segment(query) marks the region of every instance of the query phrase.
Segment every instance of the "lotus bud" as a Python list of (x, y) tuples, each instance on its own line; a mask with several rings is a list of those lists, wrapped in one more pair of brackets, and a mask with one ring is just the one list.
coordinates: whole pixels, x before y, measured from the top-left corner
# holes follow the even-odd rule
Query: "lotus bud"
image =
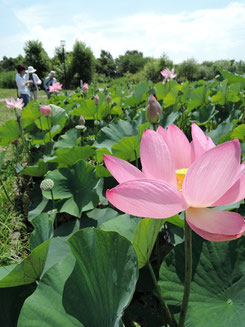
[(95, 126), (99, 126), (100, 125), (100, 121), (98, 120), (94, 120), (94, 124)]
[(51, 114), (51, 107), (49, 105), (45, 105), (40, 107), (40, 111), (42, 114), (42, 115), (46, 116), (50, 116)]
[(146, 117), (147, 121), (153, 124), (159, 123), (161, 117), (162, 111), (161, 105), (159, 103), (154, 96), (154, 95), (151, 94), (148, 99), (147, 107), (146, 112)]
[(107, 102), (111, 102), (111, 97), (109, 93), (106, 97)]
[(79, 125), (83, 125), (84, 127), (85, 123), (85, 118), (81, 115), (79, 119)]
[(97, 94), (94, 96), (94, 100), (95, 104), (98, 104), (99, 102), (99, 96)]
[(54, 183), (52, 179), (46, 179), (42, 181), (40, 185), (40, 189), (43, 191), (52, 191), (53, 187), (54, 187)]

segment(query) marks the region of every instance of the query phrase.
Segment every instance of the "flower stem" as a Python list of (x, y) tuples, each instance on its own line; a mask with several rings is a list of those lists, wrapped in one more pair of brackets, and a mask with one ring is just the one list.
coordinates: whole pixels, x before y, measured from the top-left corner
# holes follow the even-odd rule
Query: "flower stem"
[(13, 202), (10, 198), (4, 184), (1, 178), (0, 177), (0, 182), (3, 188), (5, 194), (8, 200), (12, 205), (13, 203)]
[[(52, 200), (52, 204), (53, 210), (55, 209), (55, 205), (54, 200), (53, 192), (54, 191), (50, 190)], [(56, 218), (54, 222), (55, 226), (55, 230), (57, 227), (57, 222)]]
[(156, 123), (153, 123), (153, 130), (156, 131), (157, 131), (158, 125), (160, 124)]
[(184, 323), (187, 311), (190, 293), (192, 274), (192, 233), (191, 229), (185, 219), (185, 229), (184, 227), (185, 233), (185, 272), (184, 291), (182, 305), (179, 322), (178, 327), (184, 327)]
[(23, 130), (20, 122), (20, 117), (18, 117), (17, 112), (15, 107), (14, 111), (15, 109), (16, 119), (17, 117), (17, 122), (19, 127), (21, 139), (22, 139), (23, 145), (26, 151), (26, 153), (30, 155), (31, 154), (27, 144), (26, 140), (24, 136)]
[(161, 265), (160, 258), (160, 246), (159, 233), (158, 236), (156, 240), (156, 249), (157, 261), (157, 265), (160, 270), (160, 263)]
[(135, 151), (134, 149), (135, 159), (136, 168), (139, 168), (138, 158), (137, 153), (136, 149)]
[(50, 117), (46, 116), (47, 120), (47, 122), (49, 130), (50, 142), (52, 142), (51, 131), (51, 121), (49, 125), (49, 118)]
[(167, 326), (166, 321), (165, 322), (167, 316), (167, 321), (170, 327), (176, 327), (176, 323), (169, 309), (167, 304), (164, 300), (161, 294), (161, 291), (159, 285), (158, 285), (156, 277), (152, 266), (150, 262), (148, 261), (147, 265), (149, 270), (155, 287), (158, 297), (159, 300), (161, 304), (162, 308), (163, 308), (166, 315), (166, 318), (164, 315), (164, 322), (165, 326)]
[(40, 116), (39, 118), (40, 125), (41, 131), (42, 129), (42, 124)]

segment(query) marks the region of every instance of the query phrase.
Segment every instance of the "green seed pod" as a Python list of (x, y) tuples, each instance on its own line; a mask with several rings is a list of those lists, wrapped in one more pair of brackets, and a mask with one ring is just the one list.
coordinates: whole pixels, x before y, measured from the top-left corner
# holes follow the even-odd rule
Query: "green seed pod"
[(86, 131), (86, 126), (82, 125), (76, 125), (75, 128), (79, 130), (83, 130)]
[(53, 189), (54, 185), (54, 184), (53, 180), (49, 179), (46, 179), (42, 181), (40, 185), (41, 190), (44, 191), (51, 191)]

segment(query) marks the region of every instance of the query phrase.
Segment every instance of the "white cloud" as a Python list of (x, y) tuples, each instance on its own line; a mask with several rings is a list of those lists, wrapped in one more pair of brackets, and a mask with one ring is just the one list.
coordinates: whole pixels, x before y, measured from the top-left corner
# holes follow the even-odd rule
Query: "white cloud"
[(56, 17), (54, 23), (54, 27), (50, 27), (54, 14), (52, 10), (46, 6), (40, 5), (31, 6), (20, 11), (16, 12), (16, 17), (24, 24), (26, 32), (21, 38), (22, 43), (27, 40), (32, 39), (39, 39), (51, 57), (54, 53), (54, 48), (59, 45), (60, 40), (66, 40), (67, 49), (71, 50), (75, 40), (78, 39), (85, 42), (93, 51), (96, 56), (99, 56), (101, 48), (110, 51), (114, 57), (124, 53), (126, 50), (135, 49), (142, 51), (145, 55), (159, 57), (163, 52), (167, 53), (174, 62), (179, 62), (187, 58), (194, 57), (200, 61), (204, 60), (225, 59), (244, 59), (245, 29), (245, 3), (234, 2), (226, 7), (218, 9), (212, 9), (198, 10), (190, 12), (182, 12), (174, 14), (167, 14), (151, 12), (147, 13), (137, 13), (126, 17), (116, 18), (109, 21), (95, 20), (87, 17), (86, 13), (80, 14), (75, 14), (64, 20), (58, 26)]

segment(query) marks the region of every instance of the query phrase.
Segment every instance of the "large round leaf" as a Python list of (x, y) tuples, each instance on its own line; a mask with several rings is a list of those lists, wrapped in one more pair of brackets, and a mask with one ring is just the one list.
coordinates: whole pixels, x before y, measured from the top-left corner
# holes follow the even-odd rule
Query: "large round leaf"
[(17, 322), (21, 308), (26, 298), (28, 298), (34, 291), (36, 287), (35, 283), (32, 284), (5, 288), (0, 288), (0, 308), (1, 306), (0, 315), (0, 326), (7, 327), (16, 327)]
[[(243, 237), (238, 240), (229, 242), (211, 242), (205, 241), (194, 234), (193, 237), (193, 274), (191, 288), (190, 300), (185, 323), (185, 327), (240, 327), (244, 325), (245, 317), (245, 263), (245, 238)], [(175, 305), (180, 309), (184, 288), (183, 284), (184, 278), (184, 244), (180, 244), (168, 255), (160, 270), (160, 279), (159, 284), (163, 296), (170, 305)]]
[(34, 249), (27, 258), (25, 258), (20, 264), (5, 267), (1, 267), (0, 272), (0, 288), (7, 287), (11, 287), (25, 285), (33, 283), (39, 279), (41, 275), (44, 268), (48, 252), (50, 240), (48, 240), (41, 244)]
[(111, 123), (108, 127), (103, 127), (100, 131), (97, 138), (96, 142), (93, 144), (98, 148), (106, 148), (111, 151), (111, 147), (115, 144), (118, 143), (121, 139), (125, 137), (129, 137), (137, 135), (138, 131), (135, 122), (131, 123), (127, 121), (119, 120), (119, 121), (115, 123)]
[(19, 138), (20, 136), (20, 132), (18, 124), (16, 120), (10, 120), (0, 127), (0, 145), (3, 146), (7, 146), (10, 142)]
[(36, 290), (25, 302), (21, 311), (17, 327), (80, 327), (84, 326), (89, 327), (115, 327), (120, 326), (120, 319), (124, 309), (129, 302), (133, 294), (138, 276), (137, 259), (133, 248), (130, 242), (115, 232), (106, 232), (91, 228), (87, 228), (77, 232), (68, 240), (74, 256), (68, 254), (65, 258), (48, 269), (41, 279)]
[(133, 245), (137, 254), (139, 269), (145, 266), (148, 261), (150, 257), (157, 238), (157, 237), (162, 226), (164, 221), (163, 219), (142, 219), (138, 224), (134, 232)]
[(92, 147), (87, 145), (82, 147), (74, 145), (73, 147), (69, 148), (63, 148), (56, 150), (55, 155), (55, 157), (48, 162), (57, 162), (58, 164), (58, 168), (65, 168), (69, 166), (75, 165), (78, 161), (82, 160), (86, 160), (90, 157), (91, 157), (95, 154), (95, 150), (92, 149)]
[[(64, 203), (60, 211), (62, 212), (66, 212), (77, 217), (81, 216), (82, 211), (86, 211), (94, 208), (98, 204), (99, 200), (96, 189), (99, 179), (97, 179), (95, 169), (89, 164), (83, 161), (79, 161), (77, 164), (72, 167), (68, 168), (63, 168), (50, 172), (47, 176), (48, 179), (52, 179), (54, 182), (53, 194), (55, 199), (67, 199)], [(45, 191), (43, 194), (46, 198), (51, 199), (50, 192)]]
[[(62, 303), (62, 296), (65, 283), (71, 273), (75, 263), (74, 257), (70, 254), (61, 261), (62, 262), (57, 263), (46, 272), (40, 282), (36, 290), (25, 302), (20, 313), (17, 327), (82, 327), (83, 325), (74, 318), (67, 314), (64, 309)], [(77, 306), (78, 302), (73, 304)]]
[(72, 148), (75, 144), (76, 146), (76, 142), (79, 133), (77, 129), (73, 128), (73, 129), (68, 130), (65, 134), (60, 136), (58, 140), (55, 144), (54, 147), (57, 148)]
[(71, 315), (75, 317), (87, 327), (105, 327), (115, 327), (119, 326), (121, 317), (124, 309), (128, 304), (133, 294), (138, 276), (137, 260), (135, 252), (130, 242), (115, 232), (106, 232), (92, 228), (88, 228), (77, 232), (68, 240), (77, 262), (73, 271), (66, 283), (63, 296), (63, 304), (67, 312)]
[(136, 229), (139, 222), (141, 221), (140, 218), (131, 216), (127, 214), (122, 214), (124, 215), (119, 215), (103, 223), (98, 227), (101, 229), (107, 231), (114, 231), (118, 233), (126, 238), (130, 241), (133, 242), (135, 230)]

